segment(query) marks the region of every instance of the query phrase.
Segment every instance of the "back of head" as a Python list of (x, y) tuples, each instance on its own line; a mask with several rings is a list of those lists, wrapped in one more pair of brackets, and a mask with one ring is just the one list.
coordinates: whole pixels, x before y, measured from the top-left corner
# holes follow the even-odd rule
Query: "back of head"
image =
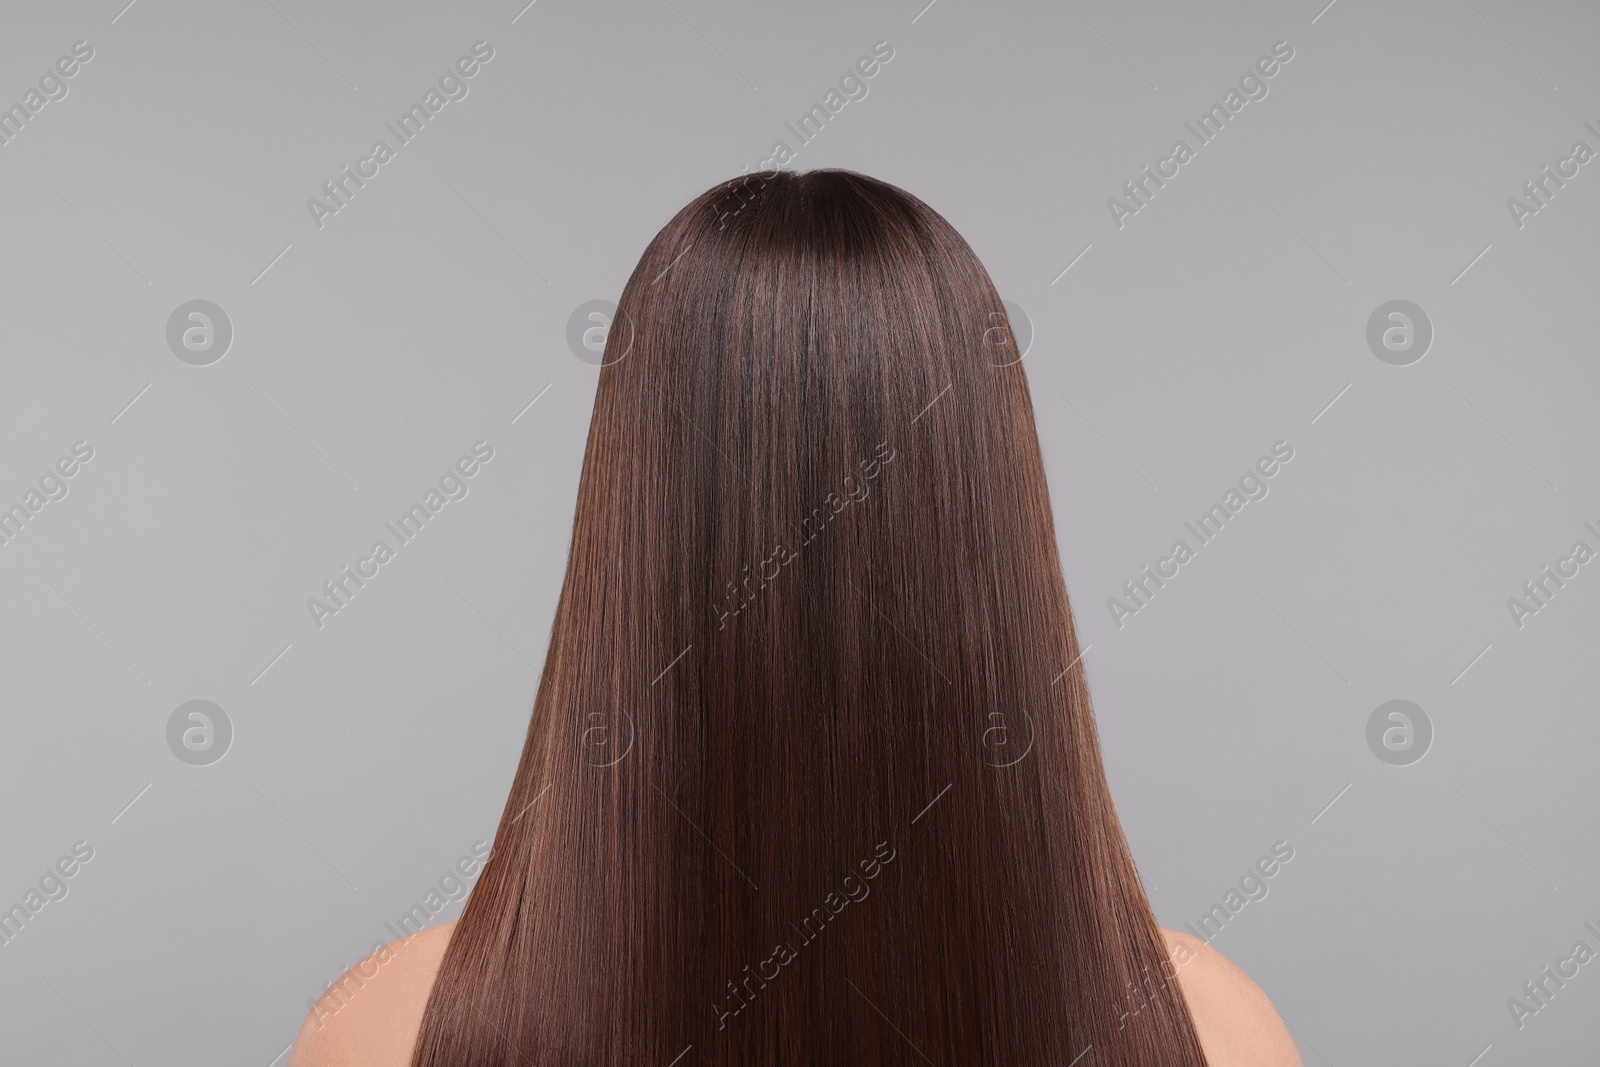
[(567, 569), (527, 740), (489, 861), (458, 925), (428, 1006), (416, 1052), (416, 1067), (637, 1063), (726, 1064), (1069, 1064), (1091, 1047), (1095, 1066), (1204, 1063), (1123, 838), (1106, 787), (1086, 688), (1078, 655), (1024, 372), (1011, 345), (1003, 305), (976, 255), (942, 217), (907, 192), (855, 173), (831, 170), (737, 178), (688, 204), (650, 243), (623, 292), (600, 372)]

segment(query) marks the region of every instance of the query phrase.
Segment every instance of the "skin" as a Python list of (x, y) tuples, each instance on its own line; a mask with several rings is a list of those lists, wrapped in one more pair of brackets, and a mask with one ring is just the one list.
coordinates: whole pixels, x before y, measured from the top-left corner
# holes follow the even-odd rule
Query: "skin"
[[(298, 1036), (287, 1067), (407, 1067), (433, 981), (455, 925), (452, 921), (391, 944), (361, 962), (316, 1003)], [(1177, 970), (1177, 979), (1193, 1017), (1210, 1067), (1303, 1067), (1291, 1037), (1270, 1001), (1247, 975), (1205, 942), (1164, 928), (1161, 932)]]
[(406, 939), (394, 941), (357, 964), (316, 1003), (300, 1030), (287, 1067), (408, 1067), (425, 1006), (455, 923), (451, 922), (428, 928)]
[(1162, 929), (1161, 933), (1177, 970), (1177, 979), (1191, 1013), (1210, 1067), (1302, 1067), (1302, 1062), (1281, 1017), (1266, 996), (1247, 975), (1206, 942), (1183, 933)]

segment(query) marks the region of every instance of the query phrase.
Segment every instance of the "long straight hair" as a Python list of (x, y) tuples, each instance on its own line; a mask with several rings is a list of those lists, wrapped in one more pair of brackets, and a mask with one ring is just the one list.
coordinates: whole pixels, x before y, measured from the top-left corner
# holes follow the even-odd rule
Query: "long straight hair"
[(1060, 563), (1028, 386), (1002, 302), (975, 253), (941, 215), (900, 188), (846, 170), (737, 177), (698, 196), (654, 237), (625, 286), (605, 343), (565, 576), (523, 751), (488, 861), (447, 947), (415, 1044), (413, 1067), (850, 1064), (1189, 1067), (1206, 1062), (1109, 797)]

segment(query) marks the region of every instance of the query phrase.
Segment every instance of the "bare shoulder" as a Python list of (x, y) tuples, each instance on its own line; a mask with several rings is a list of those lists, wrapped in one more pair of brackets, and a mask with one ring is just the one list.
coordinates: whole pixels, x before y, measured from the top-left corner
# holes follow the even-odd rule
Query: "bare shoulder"
[(1164, 928), (1160, 931), (1176, 970), (1178, 982), (1191, 1013), (1208, 1060), (1212, 1067), (1302, 1067), (1302, 1062), (1287, 1029), (1269, 999), (1246, 974), (1203, 940)]
[(316, 1002), (298, 1035), (287, 1067), (407, 1067), (434, 979), (456, 923), (452, 922), (431, 927), (409, 937), (388, 943), (350, 969)]

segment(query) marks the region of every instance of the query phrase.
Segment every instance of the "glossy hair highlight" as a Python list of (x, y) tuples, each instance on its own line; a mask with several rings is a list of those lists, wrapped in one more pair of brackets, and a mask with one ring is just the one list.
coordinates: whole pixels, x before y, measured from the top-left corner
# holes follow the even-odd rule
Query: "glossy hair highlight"
[(844, 170), (736, 177), (695, 198), (652, 239), (622, 293), (600, 371), (565, 578), (524, 748), (488, 861), (449, 943), (420, 1028), (413, 1067), (847, 1064), (1203, 1067), (1204, 1056), (1112, 807), (1061, 569), (1028, 386), (998, 294), (971, 248), (935, 210), (897, 187)]

